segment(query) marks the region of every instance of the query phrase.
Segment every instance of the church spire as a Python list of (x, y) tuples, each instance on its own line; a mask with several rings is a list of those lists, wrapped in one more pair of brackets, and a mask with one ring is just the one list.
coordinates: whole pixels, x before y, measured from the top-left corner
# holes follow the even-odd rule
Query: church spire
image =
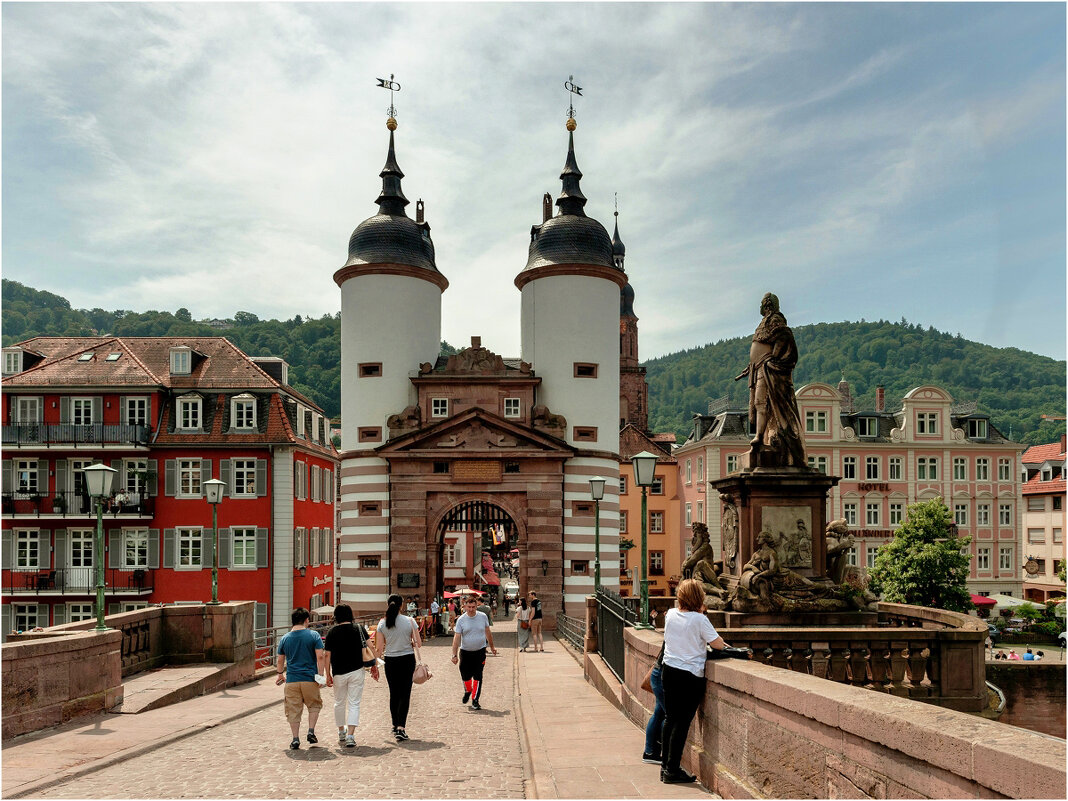
[(618, 226), (618, 198), (616, 198), (616, 208), (614, 212), (615, 224), (612, 240), (613, 262), (618, 269), (623, 270), (626, 248), (619, 235)]

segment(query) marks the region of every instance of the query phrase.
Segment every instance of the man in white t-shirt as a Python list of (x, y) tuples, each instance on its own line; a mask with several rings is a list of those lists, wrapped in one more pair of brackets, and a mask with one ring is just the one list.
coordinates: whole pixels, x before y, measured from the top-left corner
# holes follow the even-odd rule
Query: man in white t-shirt
[(452, 662), (458, 663), (465, 690), (461, 703), (466, 704), (471, 698), (471, 708), (475, 710), (481, 709), (479, 701), (482, 689), (483, 671), (486, 657), (487, 645), (494, 655), (497, 655), (489, 620), (485, 613), (478, 611), (478, 600), (473, 596), (467, 596), (464, 601), (465, 613), (459, 616), (454, 625), (455, 632), (452, 647)]

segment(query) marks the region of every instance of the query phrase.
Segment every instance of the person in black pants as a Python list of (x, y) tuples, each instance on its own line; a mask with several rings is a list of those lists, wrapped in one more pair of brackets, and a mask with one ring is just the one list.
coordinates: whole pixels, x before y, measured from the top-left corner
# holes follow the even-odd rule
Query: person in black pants
[(679, 584), (676, 595), (677, 608), (667, 611), (664, 632), (664, 654), (661, 678), (663, 687), (665, 714), (662, 743), (661, 781), (665, 783), (684, 783), (696, 781), (696, 777), (681, 769), (681, 763), (691, 722), (705, 697), (706, 683), (705, 675), (706, 643), (718, 650), (728, 647), (704, 614), (704, 589), (700, 581), (688, 578)]
[(405, 730), (416, 663), (415, 647), (420, 644), (418, 626), (412, 618), (399, 614), (403, 600), (400, 595), (393, 594), (388, 597), (387, 615), (379, 622), (375, 635), (375, 653), (385, 661), (385, 673), (390, 692), (390, 708), (394, 736), (398, 743), (409, 739)]
[(452, 648), (452, 662), (458, 664), (464, 687), (462, 703), (466, 704), (470, 698), (472, 710), (481, 710), (480, 702), (484, 664), (486, 659), (487, 645), (494, 655), (498, 653), (494, 645), (489, 619), (485, 614), (477, 609), (477, 600), (472, 596), (465, 598), (465, 614), (461, 615), (456, 622)]

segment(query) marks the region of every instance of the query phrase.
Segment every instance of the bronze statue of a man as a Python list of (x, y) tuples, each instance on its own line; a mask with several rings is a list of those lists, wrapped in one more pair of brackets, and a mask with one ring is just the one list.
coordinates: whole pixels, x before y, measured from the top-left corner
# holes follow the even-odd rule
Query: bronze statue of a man
[[(748, 367), (735, 380), (748, 376), (750, 395), (749, 408), (750, 420), (755, 424), (755, 435), (750, 444), (750, 466), (770, 466), (775, 467), (806, 466), (801, 425), (792, 382), (792, 373), (798, 359), (798, 352), (792, 332), (779, 308), (778, 297), (768, 292), (762, 299), (760, 310), (763, 318), (753, 336)], [(763, 458), (757, 458), (764, 450)]]

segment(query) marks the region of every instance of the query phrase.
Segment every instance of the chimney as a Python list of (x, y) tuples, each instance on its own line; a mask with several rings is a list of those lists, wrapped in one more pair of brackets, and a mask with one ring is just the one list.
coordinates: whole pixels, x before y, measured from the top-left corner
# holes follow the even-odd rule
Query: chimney
[(838, 391), (844, 406), (851, 406), (851, 396), (850, 387), (843, 374), (838, 386)]
[(884, 386), (880, 385), (876, 388), (875, 412), (885, 412), (885, 391)]
[(1068, 435), (1062, 434), (1060, 438), (1060, 448), (1062, 455), (1066, 450), (1066, 439), (1068, 439)]
[(416, 205), (416, 223), (424, 223), (424, 203), (420, 198)]
[(481, 336), (471, 336), (471, 348), (481, 348)]
[(552, 199), (550, 193), (545, 193), (543, 197), (543, 222), (548, 221), (552, 216)]

